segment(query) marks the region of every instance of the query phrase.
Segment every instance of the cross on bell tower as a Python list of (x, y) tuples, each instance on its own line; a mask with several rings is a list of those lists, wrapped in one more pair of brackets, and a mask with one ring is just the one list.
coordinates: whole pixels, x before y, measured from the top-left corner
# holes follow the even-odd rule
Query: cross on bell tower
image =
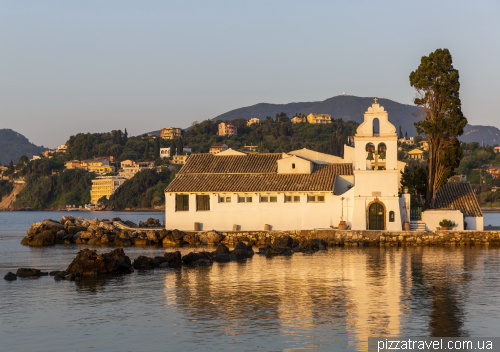
[(374, 98), (374, 101), (376, 105), (378, 99), (376, 98)]

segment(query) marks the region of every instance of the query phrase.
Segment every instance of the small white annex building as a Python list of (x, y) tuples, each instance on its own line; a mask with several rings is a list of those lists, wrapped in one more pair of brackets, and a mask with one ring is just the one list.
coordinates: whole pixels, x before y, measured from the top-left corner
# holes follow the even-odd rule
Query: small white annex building
[[(299, 230), (337, 227), (342, 219), (352, 230), (379, 230), (402, 231), (404, 221), (410, 221), (410, 197), (408, 193), (399, 196), (401, 172), (406, 164), (397, 161), (398, 139), (395, 126), (389, 122), (387, 112), (375, 101), (364, 115), (364, 121), (358, 128), (354, 137), (355, 147), (344, 146), (344, 158), (304, 149), (285, 153), (244, 153), (230, 149), (217, 154), (193, 154), (165, 190), (166, 227), (170, 229), (193, 230), (196, 222), (198, 230), (214, 229), (224, 231), (236, 229), (246, 231), (270, 229), (275, 230)], [(475, 220), (469, 219), (471, 230)]]

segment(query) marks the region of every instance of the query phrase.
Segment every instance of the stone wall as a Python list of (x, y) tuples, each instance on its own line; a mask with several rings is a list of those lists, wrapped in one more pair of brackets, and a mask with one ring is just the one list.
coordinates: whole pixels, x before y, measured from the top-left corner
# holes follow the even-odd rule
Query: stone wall
[[(332, 246), (339, 245), (368, 246), (391, 246), (422, 245), (500, 245), (500, 231), (445, 231), (423, 232), (412, 231), (402, 232), (374, 231), (361, 231), (347, 230), (345, 231), (324, 229), (324, 230), (271, 231), (257, 231), (249, 232), (241, 231), (219, 232), (224, 238), (222, 242), (230, 245), (242, 241), (256, 245), (260, 245), (271, 243), (275, 239), (287, 235), (293, 238), (297, 243), (305, 239), (322, 239)], [(185, 232), (197, 236), (201, 235), (205, 232)]]

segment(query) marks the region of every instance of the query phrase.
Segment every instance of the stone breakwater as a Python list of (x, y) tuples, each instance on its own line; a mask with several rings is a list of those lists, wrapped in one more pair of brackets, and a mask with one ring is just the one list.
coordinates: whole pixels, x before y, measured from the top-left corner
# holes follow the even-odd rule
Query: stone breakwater
[(25, 245), (38, 246), (61, 244), (80, 244), (114, 246), (147, 245), (162, 245), (166, 246), (179, 245), (216, 245), (220, 243), (231, 245), (241, 242), (251, 245), (260, 245), (273, 244), (277, 240), (284, 238), (290, 238), (292, 242), (288, 247), (297, 248), (303, 242), (309, 240), (319, 240), (327, 246), (402, 246), (425, 245), (500, 245), (500, 231), (437, 231), (429, 232), (407, 231), (398, 232), (380, 231), (365, 231), (324, 229), (308, 230), (284, 231), (217, 231), (195, 232), (163, 229), (158, 221), (151, 218), (138, 224), (116, 218), (111, 220), (103, 219), (86, 219), (69, 216), (63, 218), (59, 221), (49, 219), (39, 223), (34, 223), (21, 243)]

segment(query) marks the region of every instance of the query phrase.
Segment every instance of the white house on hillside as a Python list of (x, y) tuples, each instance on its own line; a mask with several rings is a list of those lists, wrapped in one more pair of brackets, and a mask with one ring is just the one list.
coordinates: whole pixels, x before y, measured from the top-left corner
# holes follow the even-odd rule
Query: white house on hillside
[[(342, 219), (353, 230), (380, 230), (401, 231), (405, 220), (410, 220), (410, 194), (398, 195), (400, 188), (400, 176), (405, 164), (397, 160), (397, 140), (396, 127), (389, 122), (387, 112), (375, 101), (364, 115), (364, 121), (358, 128), (354, 140), (355, 147), (344, 146), (344, 158), (304, 149), (285, 153), (246, 153), (229, 149), (216, 154), (193, 154), (165, 190), (166, 227), (170, 229), (193, 230), (197, 222), (200, 230), (231, 230), (235, 228), (246, 231), (270, 229), (275, 230), (296, 230), (337, 227)], [(454, 202), (444, 213), (434, 209), (428, 213), (433, 222), (441, 214), (449, 215), (456, 219), (461, 215), (462, 221), (458, 226), (463, 226), (464, 207), (463, 202)], [(468, 230), (482, 225), (482, 216), (478, 211), (469, 212)], [(467, 206), (475, 209), (474, 198), (468, 197)], [(464, 196), (470, 195), (464, 187)], [(481, 221), (476, 221), (480, 215)]]

